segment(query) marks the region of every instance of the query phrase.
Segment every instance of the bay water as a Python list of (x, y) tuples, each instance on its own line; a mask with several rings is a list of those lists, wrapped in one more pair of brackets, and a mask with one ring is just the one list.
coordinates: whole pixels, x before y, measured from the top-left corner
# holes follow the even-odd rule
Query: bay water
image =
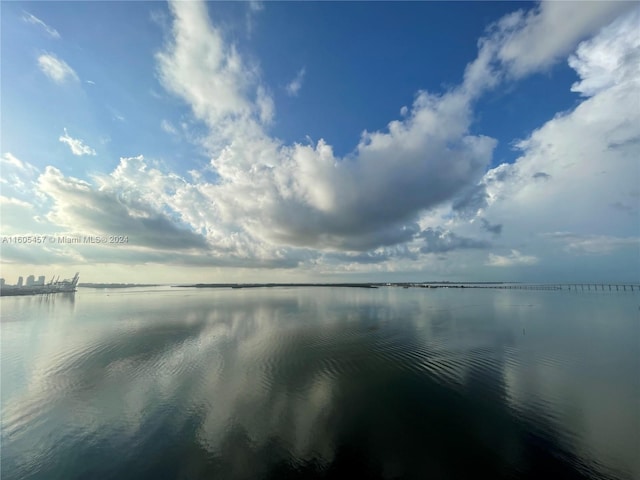
[(628, 292), (588, 292), (467, 289), (296, 287), (225, 289), (142, 287), (127, 289), (81, 289), (73, 295), (7, 297), (0, 299), (1, 423), (0, 475), (1, 479), (204, 479), (369, 478), (373, 479), (522, 478), (640, 478), (640, 294)]

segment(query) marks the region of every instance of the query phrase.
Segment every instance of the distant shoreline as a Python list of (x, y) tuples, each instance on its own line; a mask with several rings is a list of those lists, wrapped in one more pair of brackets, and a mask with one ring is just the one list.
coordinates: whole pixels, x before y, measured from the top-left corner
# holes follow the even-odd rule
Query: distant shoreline
[[(269, 288), (298, 288), (303, 287), (326, 288), (354, 288), (377, 289), (382, 287), (435, 289), (440, 288), (468, 289), (545, 290), (588, 291), (623, 291), (640, 292), (640, 282), (636, 283), (617, 282), (613, 283), (540, 283), (518, 282), (453, 282), (444, 281), (440, 282), (385, 282), (331, 283), (200, 283), (190, 284), (104, 283), (82, 283), (77, 285), (78, 288), (97, 289), (125, 289), (145, 287), (191, 288), (208, 289), (226, 289)], [(32, 292), (25, 288), (23, 292), (11, 292), (10, 287), (1, 289), (2, 296), (31, 295), (44, 292)]]
[(126, 283), (128, 284), (120, 283), (82, 283), (77, 286), (83, 288), (123, 288), (146, 287), (166, 286), (168, 285), (154, 284), (136, 284)]
[(627, 283), (560, 283), (556, 284), (513, 282), (396, 282), (392, 283), (387, 282), (383, 283), (245, 283), (216, 283), (178, 284), (171, 286), (177, 288), (229, 288), (233, 289), (254, 288), (297, 287), (336, 287), (376, 289), (382, 287), (419, 288), (433, 289), (437, 288), (478, 289), (486, 288), (528, 290), (546, 290), (603, 291), (607, 290), (640, 291), (640, 285)]
[(376, 289), (382, 287), (424, 288), (461, 288), (477, 286), (494, 286), (503, 285), (505, 282), (457, 282), (453, 283), (445, 282), (379, 282), (363, 283), (358, 283), (212, 283), (178, 284), (172, 286), (179, 288), (230, 288), (234, 289), (249, 288), (299, 287), (335, 287)]
[(260, 288), (283, 287), (338, 287), (361, 288), (376, 288), (387, 284), (359, 283), (332, 283), (328, 284), (312, 283), (266, 283), (244, 284), (233, 283), (225, 284), (209, 284), (197, 283), (199, 284), (177, 285), (173, 285), (173, 287), (182, 288), (231, 288), (235, 289), (244, 288)]

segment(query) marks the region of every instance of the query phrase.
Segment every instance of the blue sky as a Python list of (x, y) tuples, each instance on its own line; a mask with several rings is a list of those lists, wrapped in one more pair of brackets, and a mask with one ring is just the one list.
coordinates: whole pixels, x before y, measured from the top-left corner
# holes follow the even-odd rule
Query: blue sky
[[(228, 280), (303, 281), (310, 279), (433, 280), (437, 279), (563, 281), (638, 280), (640, 267), (638, 80), (638, 8), (633, 3), (417, 2), (251, 2), (178, 3), (142, 2), (6, 2), (2, 4), (2, 185), (2, 274), (8, 281), (20, 274), (80, 271), (84, 281), (224, 281)], [(44, 246), (11, 244), (16, 235), (80, 238), (88, 234), (127, 236), (126, 244), (99, 246), (50, 242)]]

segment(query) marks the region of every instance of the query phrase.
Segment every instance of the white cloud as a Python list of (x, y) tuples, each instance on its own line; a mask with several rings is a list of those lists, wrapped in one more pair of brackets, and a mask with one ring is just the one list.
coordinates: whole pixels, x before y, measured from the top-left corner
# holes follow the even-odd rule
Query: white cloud
[(47, 34), (51, 37), (55, 39), (61, 38), (57, 30), (49, 26), (43, 21), (28, 12), (24, 11), (23, 14), (23, 21), (42, 27)]
[[(637, 47), (630, 24), (636, 18), (629, 15), (579, 47), (571, 62), (581, 78), (573, 89), (587, 95), (575, 109), (555, 116), (518, 144), (521, 154), (517, 162), (488, 170), (496, 140), (472, 132), (473, 103), (483, 91), (504, 81), (545, 67), (567, 52), (568, 45), (597, 28), (593, 10), (609, 16), (609, 7), (587, 7), (591, 13), (580, 13), (566, 35), (517, 58), (511, 56), (525, 38), (538, 38), (560, 13), (557, 7), (543, 5), (532, 13), (507, 17), (480, 42), (478, 58), (467, 66), (462, 84), (441, 94), (423, 91), (383, 131), (364, 132), (348, 157), (336, 156), (330, 143), (322, 139), (306, 144), (286, 144), (268, 135), (266, 128), (275, 116), (274, 100), (260, 80), (259, 69), (248, 64), (209, 22), (206, 5), (187, 2), (172, 3), (173, 25), (165, 47), (157, 56), (159, 76), (167, 91), (184, 100), (208, 130), (203, 145), (210, 155), (215, 180), (206, 172), (193, 172), (189, 181), (142, 157), (124, 158), (111, 174), (94, 177), (92, 184), (63, 176), (58, 170), (47, 170), (38, 186), (55, 204), (48, 218), (59, 225), (132, 230), (145, 250), (145, 262), (163, 261), (163, 250), (187, 240), (199, 252), (201, 265), (285, 267), (304, 265), (317, 271), (383, 271), (391, 269), (452, 273), (474, 269), (541, 264), (561, 246), (577, 255), (612, 252), (633, 244), (638, 227), (628, 220), (638, 204), (637, 169), (640, 117), (633, 101), (638, 91), (638, 76), (634, 72)], [(198, 265), (197, 258), (182, 253), (175, 261)], [(170, 240), (161, 245), (152, 237), (168, 231)], [(572, 238), (539, 233), (571, 231)], [(177, 127), (163, 121), (160, 128), (171, 133)], [(89, 148), (64, 134), (75, 143), (79, 152)], [(119, 250), (122, 261), (135, 253)], [(504, 248), (487, 256), (487, 249)]]
[(167, 133), (171, 134), (172, 135), (176, 135), (179, 133), (178, 132), (171, 122), (165, 119), (164, 118), (161, 122), (161, 129)]
[(11, 197), (7, 197), (3, 195), (0, 195), (0, 203), (3, 207), (8, 205), (20, 207), (26, 209), (32, 209), (33, 205), (21, 200)]
[(174, 264), (184, 266), (248, 267), (253, 268), (291, 268), (310, 258), (313, 254), (260, 245), (259, 241), (224, 230), (224, 225), (211, 225), (201, 233), (197, 231), (198, 222), (205, 226), (208, 217), (207, 198), (202, 192), (208, 184), (191, 184), (175, 174), (163, 173), (140, 157), (122, 158), (119, 167), (110, 175), (95, 176), (90, 182), (63, 175), (57, 168), (49, 167), (39, 176), (36, 186), (39, 193), (45, 195), (51, 205), (45, 219), (27, 223), (23, 205), (12, 201), (4, 201), (3, 212), (15, 213), (3, 219), (3, 225), (13, 225), (12, 220), (18, 218), (21, 225), (35, 225), (34, 231), (41, 233), (44, 223), (52, 235), (80, 236), (89, 235), (123, 235), (128, 237), (128, 243), (116, 246), (64, 245), (45, 251), (26, 252), (10, 248), (3, 252), (3, 263), (73, 263)]
[[(2, 231), (3, 235), (22, 235), (30, 233), (41, 233), (43, 225), (37, 221), (36, 210), (36, 206), (33, 202), (11, 197), (0, 195), (0, 217), (2, 221)], [(2, 255), (3, 261), (7, 259), (7, 250), (8, 244), (2, 244)]]
[(0, 159), (0, 170), (2, 174), (0, 178), (3, 193), (9, 193), (26, 198), (33, 196), (33, 181), (39, 172), (37, 168), (28, 162), (19, 159), (9, 152), (5, 152)]
[(420, 92), (402, 120), (392, 121), (385, 131), (365, 132), (350, 158), (336, 157), (330, 144), (321, 139), (314, 145), (285, 145), (267, 135), (263, 128), (272, 118), (272, 100), (260, 84), (256, 70), (247, 66), (234, 49), (225, 44), (219, 32), (209, 24), (205, 4), (177, 2), (170, 6), (175, 15), (173, 38), (157, 56), (162, 80), (166, 87), (190, 105), (196, 117), (206, 123), (210, 132), (205, 144), (213, 156), (211, 164), (220, 178), (220, 184), (207, 188), (223, 222), (233, 219), (240, 231), (275, 244), (295, 246), (360, 250), (386, 244), (391, 237), (398, 241), (410, 239), (415, 217), (420, 211), (445, 201), (479, 179), (490, 161), (495, 141), (487, 137), (470, 135), (468, 129), (472, 119), (468, 96), (463, 91), (455, 90), (442, 95)]
[(302, 86), (303, 81), (306, 73), (306, 68), (301, 68), (297, 73), (293, 80), (285, 86), (286, 91), (289, 96), (297, 96)]
[(504, 256), (493, 254), (489, 254), (486, 265), (496, 267), (528, 266), (538, 263), (538, 258), (530, 255), (524, 255), (517, 250), (513, 249), (510, 254)]
[(569, 57), (569, 65), (581, 76), (581, 81), (577, 82), (570, 89), (585, 96), (591, 96), (622, 82), (640, 78), (640, 8), (636, 10), (627, 16), (620, 19), (607, 27), (594, 39), (581, 43), (575, 54)]
[(632, 2), (577, 2), (545, 1), (526, 13), (521, 10), (503, 18), (493, 26), (493, 35), (499, 39), (497, 57), (507, 68), (509, 73), (517, 77), (545, 68), (561, 58), (565, 58), (574, 48), (577, 42), (594, 33), (623, 13), (633, 7)]
[[(475, 205), (477, 217), (486, 217), (503, 226), (500, 242), (513, 245), (526, 243), (529, 255), (539, 258), (557, 257), (558, 245), (573, 255), (608, 255), (638, 245), (638, 224), (628, 217), (637, 215), (640, 208), (638, 197), (640, 145), (640, 110), (637, 105), (640, 88), (640, 76), (631, 73), (637, 69), (640, 47), (637, 36), (638, 10), (624, 16), (578, 47), (576, 56), (572, 56), (570, 62), (581, 78), (574, 88), (589, 96), (572, 110), (558, 115), (547, 122), (518, 144), (522, 154), (514, 164), (503, 164), (487, 172), (480, 185), (480, 201)], [(492, 256), (488, 264), (508, 263), (516, 258)], [(629, 269), (629, 265), (620, 264), (612, 268)], [(572, 232), (540, 235), (540, 232)], [(464, 231), (464, 221), (455, 224)]]
[[(22, 234), (30, 232), (38, 232), (42, 226), (35, 220), (36, 210), (41, 208), (44, 200), (43, 196), (35, 187), (35, 180), (40, 171), (30, 163), (19, 159), (7, 151), (0, 159), (0, 169), (1, 173), (0, 180), (2, 195), (0, 195), (0, 220), (3, 234)], [(2, 256), (5, 257), (5, 244)]]
[(579, 2), (543, 1), (529, 11), (519, 10), (503, 17), (489, 26), (486, 35), (478, 41), (479, 48), (478, 57), (466, 67), (463, 88), (470, 96), (478, 96), (489, 88), (493, 88), (505, 79), (515, 79), (546, 69), (572, 52), (578, 42), (597, 32), (617, 17), (634, 8), (634, 2)]
[(70, 147), (72, 153), (77, 156), (88, 155), (96, 156), (96, 152), (94, 149), (83, 143), (83, 141), (79, 139), (75, 139), (69, 136), (69, 135), (65, 127), (64, 131), (64, 135), (59, 137), (59, 141), (66, 144)]
[[(631, 194), (637, 187), (637, 167), (640, 114), (637, 104), (640, 77), (631, 75), (621, 76), (619, 71), (632, 68), (640, 51), (640, 45), (625, 37), (638, 35), (629, 27), (637, 20), (637, 12), (627, 16), (614, 24), (615, 29), (607, 29), (590, 41), (579, 46), (581, 84), (590, 84), (594, 74), (602, 87), (573, 110), (557, 116), (532, 133), (528, 138), (517, 144), (524, 154), (512, 165), (502, 165), (488, 172), (484, 180), (493, 210), (507, 209), (530, 213), (523, 216), (530, 223), (532, 214), (536, 211), (537, 221), (561, 228), (545, 228), (541, 231), (581, 231), (586, 228), (629, 232), (629, 222), (625, 215), (612, 215), (610, 204), (634, 204)], [(603, 55), (613, 59), (621, 67), (610, 70), (608, 76), (603, 69), (597, 68)], [(541, 171), (546, 180), (540, 182)], [(598, 224), (594, 226), (593, 218), (598, 218)]]
[(39, 190), (49, 196), (53, 202), (53, 207), (47, 217), (53, 223), (68, 228), (72, 231), (97, 232), (112, 235), (129, 235), (132, 245), (162, 249), (206, 249), (206, 243), (202, 237), (185, 228), (181, 228), (162, 212), (152, 208), (133, 193), (129, 195), (113, 190), (104, 182), (98, 190), (88, 182), (76, 178), (63, 176), (59, 170), (53, 167), (48, 167), (38, 180)]
[(37, 170), (34, 166), (27, 162), (22, 161), (9, 152), (5, 152), (0, 160), (0, 163), (5, 167), (10, 166), (27, 173), (33, 173), (37, 171)]
[(275, 105), (271, 96), (267, 92), (265, 88), (259, 87), (257, 91), (256, 103), (258, 110), (258, 114), (260, 121), (263, 125), (267, 125), (271, 123), (275, 114)]
[[(305, 249), (361, 251), (400, 244), (409, 246), (410, 255), (489, 247), (489, 243), (477, 235), (501, 235), (501, 240), (521, 245), (526, 223), (518, 219), (518, 212), (526, 212), (524, 220), (542, 229), (554, 217), (552, 201), (541, 201), (541, 189), (553, 189), (568, 209), (567, 196), (583, 186), (564, 189), (556, 185), (571, 185), (568, 174), (572, 160), (601, 144), (602, 135), (592, 135), (583, 149), (575, 137), (588, 105), (581, 106), (582, 111), (554, 119), (519, 145), (524, 155), (515, 165), (504, 165), (481, 175), (490, 161), (495, 140), (467, 133), (472, 120), (472, 100), (492, 81), (481, 68), (494, 65), (499, 46), (506, 44), (508, 37), (490, 37), (480, 44), (479, 58), (470, 64), (462, 86), (440, 95), (420, 91), (411, 107), (402, 110), (402, 120), (393, 120), (384, 131), (364, 132), (358, 145), (347, 159), (334, 156), (332, 146), (322, 139), (311, 145), (285, 145), (267, 135), (262, 128), (271, 119), (271, 97), (265, 94), (254, 69), (248, 67), (208, 23), (205, 6), (178, 3), (171, 6), (175, 14), (174, 37), (157, 57), (166, 86), (190, 104), (195, 115), (209, 126), (210, 136), (206, 141), (219, 182), (210, 184), (194, 176), (195, 183), (182, 185), (172, 196), (163, 196), (163, 207), (179, 213), (183, 221), (206, 234), (211, 244), (225, 244), (239, 253), (252, 251), (251, 255), (272, 255), (278, 248)], [(484, 222), (469, 223), (464, 219), (449, 220), (447, 227), (422, 221), (426, 212), (454, 202), (461, 209), (465, 202), (473, 220), (478, 214)], [(492, 264), (532, 264), (540, 255), (513, 253), (506, 256), (492, 255)], [(559, 48), (549, 48), (546, 56), (537, 56), (536, 69), (555, 59)], [(555, 156), (536, 150), (542, 144), (562, 148)], [(206, 87), (206, 81), (225, 86), (228, 96)], [(371, 257), (352, 257), (367, 263), (387, 258), (378, 254)], [(621, 121), (609, 125), (610, 132), (619, 132)], [(538, 21), (531, 13), (521, 28)], [(249, 246), (256, 243), (265, 247), (260, 254)], [(430, 246), (423, 243), (429, 232), (441, 232), (431, 236)], [(519, 30), (505, 22), (503, 26), (516, 35)], [(185, 20), (197, 16), (194, 27)], [(192, 205), (209, 205), (205, 212)], [(246, 80), (234, 84), (235, 75)], [(491, 42), (493, 51), (482, 47)], [(231, 58), (236, 68), (227, 68)], [(568, 215), (576, 222), (580, 216)]]
[(67, 81), (78, 81), (78, 77), (75, 71), (64, 61), (51, 54), (44, 54), (38, 57), (38, 64), (43, 73), (55, 82), (61, 84)]
[(171, 2), (170, 8), (174, 16), (173, 34), (165, 49), (156, 55), (160, 80), (167, 90), (184, 99), (191, 107), (195, 116), (216, 131), (217, 139), (210, 139), (220, 147), (239, 133), (238, 129), (243, 129), (245, 134), (251, 134), (259, 129), (260, 110), (251, 101), (258, 95), (257, 74), (254, 68), (247, 67), (235, 48), (224, 43), (221, 32), (211, 25), (205, 4), (201, 2)]

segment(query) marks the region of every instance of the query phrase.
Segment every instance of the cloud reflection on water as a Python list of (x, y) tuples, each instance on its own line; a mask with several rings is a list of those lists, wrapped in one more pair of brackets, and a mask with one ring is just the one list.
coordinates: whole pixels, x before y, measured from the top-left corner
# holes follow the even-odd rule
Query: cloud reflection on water
[[(23, 348), (19, 363), (23, 364), (27, 382), (3, 383), (3, 470), (25, 478), (81, 478), (82, 471), (108, 478), (210, 477), (237, 478), (320, 478), (351, 471), (370, 471), (374, 478), (429, 475), (464, 476), (483, 468), (499, 477), (516, 472), (524, 478), (561, 473), (565, 478), (589, 478), (588, 472), (630, 479), (638, 470), (631, 442), (638, 437), (638, 421), (631, 401), (638, 398), (638, 384), (606, 381), (630, 355), (638, 355), (629, 341), (621, 346), (615, 331), (601, 341), (599, 351), (611, 353), (611, 362), (594, 362), (590, 374), (580, 372), (582, 360), (589, 356), (586, 341), (603, 332), (596, 318), (584, 317), (594, 306), (587, 303), (573, 308), (583, 323), (556, 317), (563, 312), (564, 294), (404, 290), (304, 289), (200, 291), (187, 298), (172, 291), (122, 295), (81, 294), (73, 311), (61, 307), (47, 320), (41, 305), (22, 315), (23, 321), (3, 325), (3, 367), (7, 342), (14, 342), (9, 355)], [(604, 442), (592, 431), (612, 420), (617, 428), (608, 430)], [(617, 412), (596, 407), (603, 397), (605, 391), (611, 404), (620, 406)], [(618, 334), (635, 328), (621, 315)], [(633, 378), (633, 366), (627, 366), (626, 377)], [(99, 461), (106, 454), (118, 461)]]

